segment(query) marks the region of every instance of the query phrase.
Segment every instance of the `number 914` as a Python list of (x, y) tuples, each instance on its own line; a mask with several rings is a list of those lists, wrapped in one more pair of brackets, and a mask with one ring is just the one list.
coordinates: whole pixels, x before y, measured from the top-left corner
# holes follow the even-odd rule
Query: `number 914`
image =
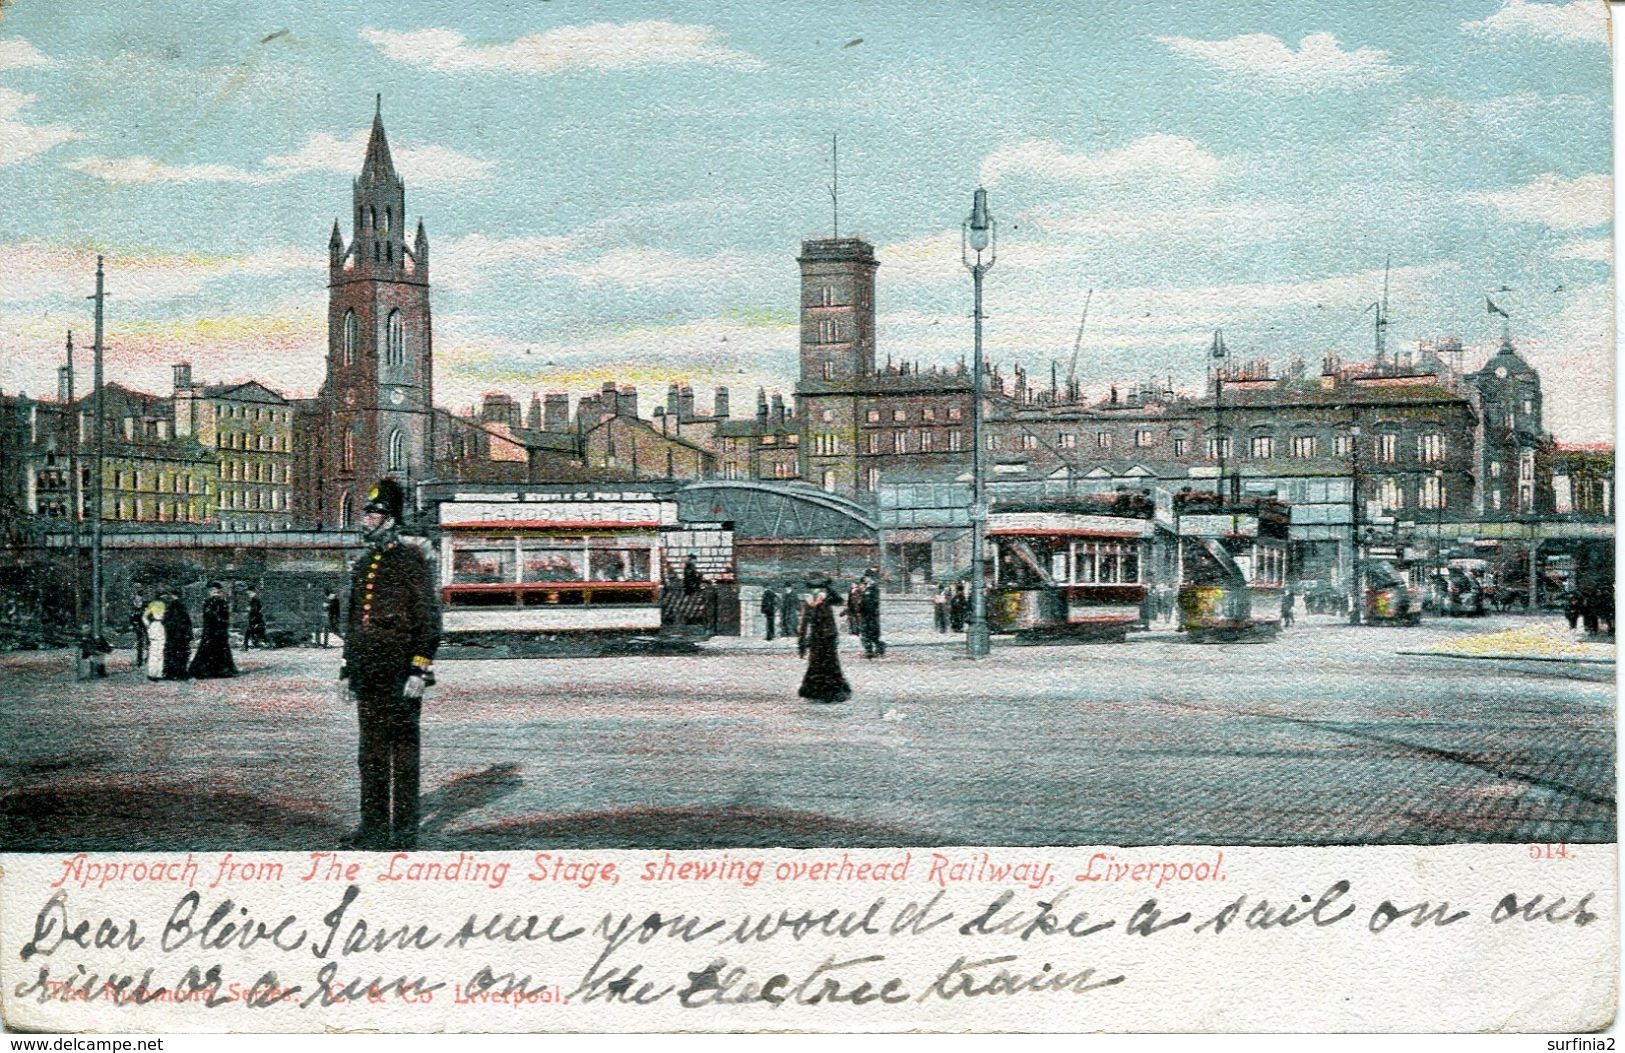
[(1569, 859), (1574, 858), (1567, 843), (1544, 843), (1542, 844), (1531, 844), (1527, 846), (1528, 857), (1532, 860), (1546, 860)]

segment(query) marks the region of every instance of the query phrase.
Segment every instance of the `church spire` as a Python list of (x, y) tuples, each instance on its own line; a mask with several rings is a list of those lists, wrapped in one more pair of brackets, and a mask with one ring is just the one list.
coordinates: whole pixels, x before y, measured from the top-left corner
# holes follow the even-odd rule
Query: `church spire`
[(381, 117), (381, 92), (377, 97), (374, 121), (372, 127), (361, 177), (362, 183), (398, 182)]

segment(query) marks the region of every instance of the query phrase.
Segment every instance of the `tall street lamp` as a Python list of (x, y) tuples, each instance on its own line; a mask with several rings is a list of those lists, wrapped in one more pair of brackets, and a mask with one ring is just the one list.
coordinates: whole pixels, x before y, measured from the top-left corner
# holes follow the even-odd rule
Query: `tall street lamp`
[(987, 511), (985, 489), (983, 424), (984, 372), (982, 341), (983, 309), (983, 276), (993, 267), (996, 257), (996, 224), (987, 208), (986, 188), (978, 187), (974, 194), (972, 212), (962, 226), (962, 261), (973, 276), (974, 298), (974, 335), (972, 439), (973, 451), (973, 499), (971, 509), (972, 544), (972, 609), (967, 635), (967, 654), (971, 659), (985, 657), (990, 649), (985, 596), (984, 535)]
[(1360, 425), (1356, 422), (1349, 427), (1350, 448), (1351, 502), (1350, 547), (1351, 554), (1349, 624), (1361, 625), (1363, 602), (1362, 573), (1360, 546), (1360, 511), (1361, 489), (1360, 466)]

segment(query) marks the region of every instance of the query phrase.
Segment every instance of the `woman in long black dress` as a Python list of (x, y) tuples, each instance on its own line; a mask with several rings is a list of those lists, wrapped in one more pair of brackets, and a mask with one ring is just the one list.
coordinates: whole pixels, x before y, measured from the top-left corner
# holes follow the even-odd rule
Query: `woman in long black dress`
[(217, 582), (210, 582), (210, 596), (205, 600), (202, 615), (202, 633), (198, 648), (190, 666), (191, 677), (200, 679), (233, 677), (237, 673), (230, 647), (230, 611), (222, 585)]
[(816, 703), (839, 703), (851, 697), (851, 689), (843, 674), (837, 653), (839, 636), (834, 610), (842, 602), (830, 587), (827, 580), (812, 582), (812, 593), (802, 609), (802, 619), (798, 638), (800, 649), (808, 659), (807, 669), (799, 691), (800, 696)]
[(165, 679), (182, 680), (188, 679), (188, 668), (191, 649), (192, 621), (188, 610), (179, 595), (172, 591), (168, 595), (164, 610), (163, 621), (165, 636), (163, 669)]

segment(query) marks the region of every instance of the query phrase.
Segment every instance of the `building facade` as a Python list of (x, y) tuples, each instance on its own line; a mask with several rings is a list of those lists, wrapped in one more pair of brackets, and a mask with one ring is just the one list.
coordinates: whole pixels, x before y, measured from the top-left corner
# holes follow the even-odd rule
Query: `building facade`
[(277, 392), (256, 381), (234, 384), (194, 385), (189, 364), (174, 365), (174, 429), (177, 437), (194, 439), (204, 449), (214, 451), (218, 474), (216, 489), (219, 527), (227, 531), (290, 530), (294, 521), (294, 405)]

